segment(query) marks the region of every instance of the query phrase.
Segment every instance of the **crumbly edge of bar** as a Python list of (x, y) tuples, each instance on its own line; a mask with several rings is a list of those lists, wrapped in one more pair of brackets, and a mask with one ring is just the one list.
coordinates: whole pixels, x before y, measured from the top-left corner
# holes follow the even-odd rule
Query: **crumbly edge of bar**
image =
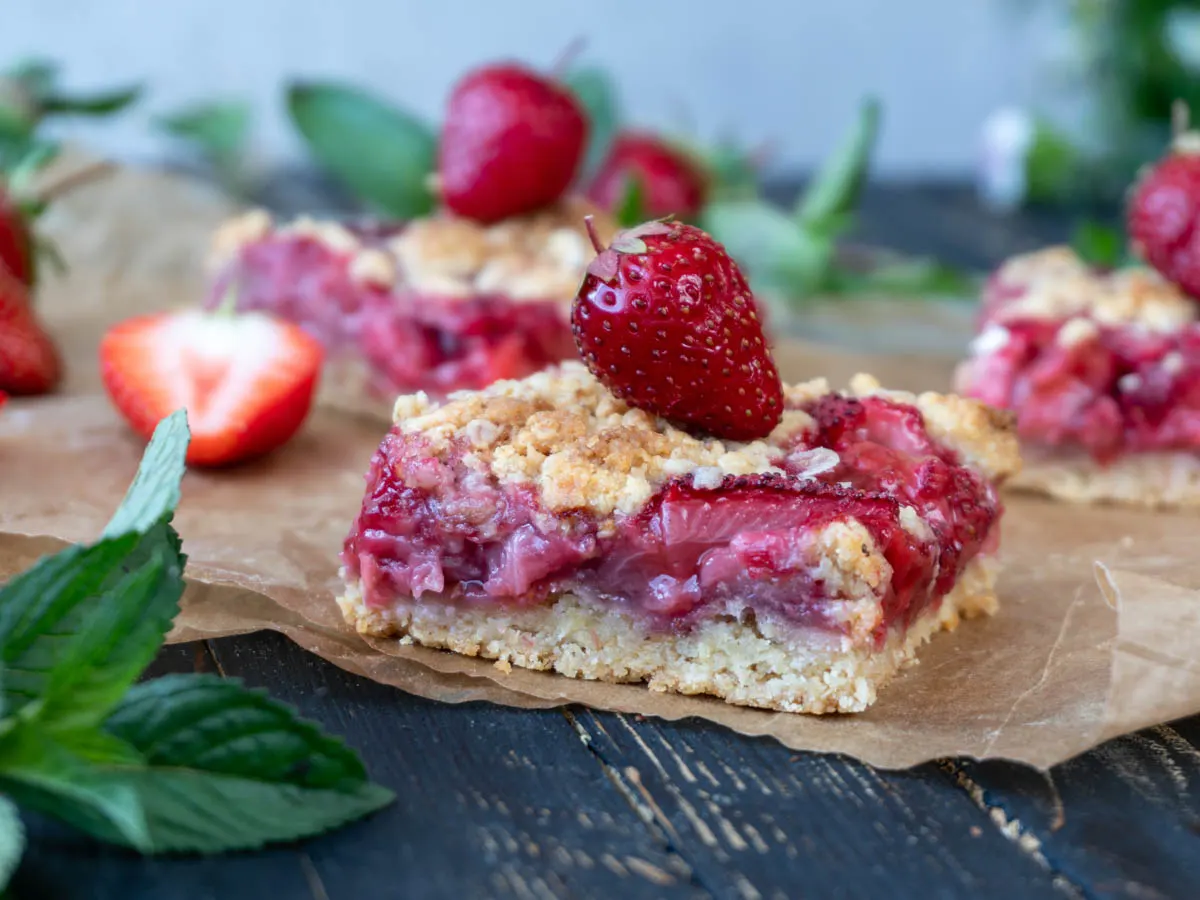
[(1033, 493), (1076, 504), (1113, 504), (1154, 508), (1200, 507), (1200, 454), (1181, 452), (1129, 453), (1104, 466), (1082, 451), (1051, 451), (1030, 447), (1026, 453), (1026, 462), (1021, 474), (1009, 484), (1010, 490)]
[(500, 293), (515, 301), (570, 301), (594, 253), (583, 219), (590, 214), (603, 241), (611, 238), (617, 227), (607, 214), (582, 197), (566, 197), (553, 207), (488, 225), (440, 212), (411, 221), (400, 234), (383, 242), (365, 242), (337, 221), (302, 217), (276, 224), (265, 210), (252, 209), (222, 223), (212, 235), (208, 266), (216, 273), (246, 247), (273, 234), (314, 239), (331, 251), (349, 257), (350, 274), (357, 282), (387, 289), (402, 288), (450, 299)]
[(875, 703), (879, 690), (903, 668), (916, 662), (918, 649), (938, 631), (955, 629), (962, 618), (993, 614), (999, 606), (994, 588), (997, 567), (993, 559), (982, 557), (971, 560), (956, 584), (936, 608), (924, 612), (906, 628), (894, 627), (881, 647), (750, 616), (720, 615), (704, 621), (686, 634), (649, 630), (640, 618), (616, 607), (600, 605), (567, 592), (550, 605), (504, 610), (457, 607), (430, 601), (401, 601), (388, 610), (369, 609), (362, 603), (359, 583), (350, 583), (338, 602), (346, 619), (360, 633), (492, 660), (502, 672), (514, 666), (553, 672), (572, 678), (620, 683), (643, 683), (653, 691), (715, 696), (731, 704), (789, 712), (814, 714), (862, 712)]
[(1083, 323), (1113, 326), (1137, 326), (1160, 332), (1176, 331), (1197, 320), (1196, 303), (1178, 287), (1147, 266), (1128, 267), (1111, 272), (1099, 272), (1088, 266), (1071, 248), (1056, 246), (1011, 258), (997, 271), (999, 282), (1023, 288), (1024, 293), (1001, 306), (993, 317), (999, 323), (1023, 318), (1044, 319), (1072, 319), (1079, 317)]
[[(441, 404), (420, 393), (397, 398), (393, 419), (403, 433), (421, 435), (435, 458), (449, 454), (456, 437), (469, 446), (465, 464), (504, 483), (526, 483), (536, 488), (542, 506), (548, 510), (587, 509), (600, 518), (637, 512), (668, 479), (690, 475), (717, 486), (722, 477), (782, 472), (788, 439), (813, 425), (811, 417), (800, 409), (788, 409), (776, 429), (763, 440), (741, 443), (696, 436), (614, 397), (581, 363), (571, 360), (520, 380), (499, 381), (482, 390), (458, 392)], [(930, 434), (991, 482), (1001, 482), (1019, 470), (1020, 458), (1011, 415), (966, 398), (932, 393), (886, 392), (872, 376), (860, 375), (852, 380), (849, 396), (883, 395), (917, 408)], [(784, 388), (790, 406), (798, 406), (832, 392), (824, 378)], [(824, 471), (836, 464), (836, 453), (826, 450), (803, 463)]]

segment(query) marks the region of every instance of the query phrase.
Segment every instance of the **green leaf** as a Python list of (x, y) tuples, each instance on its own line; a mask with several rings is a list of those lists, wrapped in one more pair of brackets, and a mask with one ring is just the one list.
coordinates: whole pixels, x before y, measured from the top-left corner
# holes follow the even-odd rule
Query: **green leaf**
[(758, 168), (751, 154), (740, 147), (726, 143), (700, 151), (702, 161), (709, 174), (709, 196), (714, 200), (752, 199), (757, 197), (759, 193)]
[(134, 479), (121, 504), (103, 532), (104, 538), (133, 531), (145, 531), (158, 523), (178, 506), (180, 495), (180, 486), (185, 470), (186, 451), (190, 440), (186, 411), (181, 408), (159, 422), (146, 449)]
[(106, 585), (122, 574), (126, 559), (142, 538), (132, 533), (89, 546), (74, 546), (38, 561), (32, 568), (10, 580), (0, 591), (0, 657), (7, 671), (3, 691), (10, 715), (16, 714), (31, 702), (43, 696), (50, 673), (69, 645), (80, 625), (102, 596)]
[(129, 491), (98, 544), (73, 547), (42, 559), (0, 589), (0, 660), (7, 669), (3, 693), (12, 715), (35, 701), (45, 701), (43, 712), (59, 729), (102, 718), (155, 654), (178, 608), (184, 561), (178, 536), (167, 524), (178, 501), (188, 439), (186, 416), (181, 410), (163, 420), (157, 428)]
[(976, 280), (956, 269), (932, 259), (914, 258), (886, 264), (860, 272), (851, 272), (839, 269), (831, 273), (826, 290), (833, 294), (868, 294), (913, 297), (937, 297), (974, 298), (978, 288)]
[(111, 768), (97, 767), (74, 753), (65, 745), (24, 722), (21, 727), (0, 741), (0, 790), (22, 806), (67, 823), (100, 839), (133, 847), (147, 853), (152, 846), (140, 799), (133, 785), (111, 777)]
[(6, 797), (0, 795), (0, 892), (5, 889), (20, 861), (25, 845), (25, 837), (24, 828), (16, 805)]
[(1120, 230), (1111, 226), (1089, 220), (1081, 220), (1074, 228), (1071, 244), (1080, 257), (1093, 265), (1100, 267), (1115, 268), (1123, 264), (1127, 258), (1125, 238)]
[(104, 719), (156, 655), (177, 612), (184, 587), (182, 554), (171, 528), (164, 522), (143, 535), (123, 567), (129, 570), (105, 586), (102, 594), (79, 625), (78, 631), (62, 650), (47, 678), (39, 719), (58, 732), (99, 724)]
[(583, 67), (568, 72), (562, 80), (573, 92), (586, 112), (589, 122), (588, 146), (582, 172), (587, 175), (595, 172), (609, 152), (619, 126), (620, 112), (616, 88), (606, 71), (597, 67)]
[(52, 93), (41, 95), (38, 99), (40, 109), (43, 115), (76, 115), (96, 117), (108, 116), (124, 110), (139, 99), (143, 91), (142, 85), (134, 85), (87, 95), (73, 95)]
[(877, 137), (881, 112), (879, 101), (873, 97), (863, 101), (854, 128), (837, 152), (826, 160), (797, 204), (795, 217), (807, 228), (820, 228), (824, 220), (853, 212), (857, 206), (862, 187), (865, 182), (871, 157)]
[(378, 212), (403, 219), (417, 217), (430, 211), (435, 203), (427, 181), (434, 170), (436, 139), (431, 129), (417, 118), (387, 105), (376, 97), (351, 87), (328, 83), (291, 84), (287, 90), (287, 104), (290, 116), (316, 161), (363, 201)]
[(763, 202), (742, 200), (711, 203), (704, 211), (703, 227), (722, 244), (745, 270), (756, 288), (774, 292), (790, 298), (804, 297), (816, 291), (824, 281), (832, 261), (834, 245), (830, 237), (803, 229), (782, 210)]
[(4, 74), (18, 82), (35, 97), (41, 97), (51, 92), (56, 84), (60, 69), (59, 65), (52, 60), (41, 58), (33, 58), (20, 61)]
[(146, 761), (143, 769), (113, 768), (113, 777), (127, 777), (144, 805), (153, 851), (184, 850), (207, 852), (255, 847), (265, 843), (299, 838), (322, 832), (381, 808), (392, 801), (392, 793), (367, 781), (365, 769), (352, 749), (296, 715), (294, 710), (234, 681), (206, 675), (177, 675), (142, 683), (132, 689), (104, 727), (115, 737), (139, 751)]
[(233, 171), (241, 161), (250, 130), (251, 112), (248, 103), (237, 101), (227, 101), (196, 104), (157, 118), (154, 124), (161, 130), (192, 145), (215, 168), (225, 171)]
[(1081, 191), (1090, 164), (1081, 150), (1077, 148), (1067, 136), (1044, 120), (1035, 122), (1034, 138), (1025, 161), (1026, 181), (1026, 198), (1032, 203), (1053, 203), (1071, 198)]
[(624, 228), (631, 228), (646, 221), (647, 217), (645, 210), (643, 184), (642, 179), (634, 175), (629, 175), (626, 179), (621, 198), (614, 213), (617, 223)]

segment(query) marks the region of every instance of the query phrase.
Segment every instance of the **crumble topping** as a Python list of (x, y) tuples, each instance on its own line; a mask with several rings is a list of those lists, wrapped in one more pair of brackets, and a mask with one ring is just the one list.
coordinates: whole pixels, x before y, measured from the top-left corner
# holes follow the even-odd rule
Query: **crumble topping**
[(609, 241), (617, 228), (609, 215), (582, 198), (566, 198), (555, 206), (526, 216), (486, 225), (441, 212), (407, 223), (401, 232), (384, 243), (361, 237), (341, 223), (302, 217), (276, 227), (266, 210), (254, 209), (224, 223), (213, 235), (209, 264), (215, 268), (226, 263), (246, 246), (269, 237), (274, 227), (277, 236), (313, 239), (340, 256), (348, 256), (350, 276), (359, 283), (386, 288), (398, 286), (451, 298), (463, 298), (483, 294), (503, 294), (514, 300), (568, 300), (575, 294), (587, 265), (595, 255), (583, 219), (592, 214), (601, 241)]
[[(553, 512), (584, 507), (600, 517), (636, 513), (668, 478), (691, 475), (703, 486), (726, 476), (782, 472), (786, 440), (812, 423), (807, 413), (791, 409), (768, 438), (744, 444), (694, 436), (616, 398), (580, 363), (571, 361), (520, 380), (499, 381), (481, 391), (458, 392), (438, 406), (421, 393), (397, 400), (394, 420), (403, 432), (422, 434), (434, 454), (446, 452), (455, 438), (469, 444), (466, 463), (505, 482), (536, 485), (542, 504)], [(1018, 458), (1010, 418), (976, 401), (934, 394), (913, 395), (893, 392), (890, 396), (920, 409), (932, 436), (942, 441), (990, 478), (1003, 479), (1017, 470)], [(803, 469), (814, 476), (838, 465), (836, 452), (804, 451)], [(788, 400), (813, 399), (830, 392), (826, 381), (819, 380), (785, 388)], [(858, 396), (884, 392), (873, 378), (860, 374), (851, 385)]]
[(1052, 319), (1086, 317), (1105, 325), (1139, 325), (1153, 331), (1168, 332), (1177, 330), (1198, 318), (1196, 304), (1180, 289), (1149, 268), (1141, 266), (1105, 272), (1090, 268), (1069, 248), (1053, 247), (1013, 258), (998, 270), (997, 279), (1001, 284), (1020, 290), (1020, 294), (998, 308), (995, 317), (1001, 321), (1019, 318)]

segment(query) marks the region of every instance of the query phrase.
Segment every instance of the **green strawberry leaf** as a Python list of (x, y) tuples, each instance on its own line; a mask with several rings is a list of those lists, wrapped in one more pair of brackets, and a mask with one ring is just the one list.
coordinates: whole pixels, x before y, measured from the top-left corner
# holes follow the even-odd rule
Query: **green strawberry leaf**
[(1125, 237), (1120, 230), (1111, 226), (1090, 220), (1081, 220), (1074, 228), (1071, 245), (1082, 259), (1095, 266), (1106, 268), (1116, 268), (1128, 262)]
[(644, 201), (643, 180), (635, 175), (631, 175), (626, 178), (623, 192), (617, 207), (614, 212), (617, 223), (623, 228), (631, 228), (646, 221), (647, 217)]
[(247, 103), (240, 101), (216, 101), (192, 105), (156, 118), (155, 125), (165, 133), (188, 143), (211, 165), (220, 172), (232, 174), (237, 171), (243, 159), (251, 125), (251, 110)]
[(287, 88), (287, 106), (292, 121), (317, 162), (376, 212), (406, 220), (430, 212), (435, 202), (428, 183), (435, 166), (436, 137), (425, 123), (356, 88), (330, 83), (296, 83)]
[(818, 170), (812, 182), (796, 204), (796, 218), (806, 228), (820, 228), (822, 222), (832, 217), (844, 215), (854, 211), (867, 176), (870, 160), (878, 134), (881, 111), (879, 100), (868, 97), (861, 105), (856, 125), (837, 152), (828, 158)]
[(76, 115), (98, 117), (112, 115), (125, 109), (137, 101), (143, 93), (143, 86), (139, 84), (105, 91), (89, 95), (74, 95), (55, 93), (43, 94), (38, 97), (38, 104), (43, 115)]
[(23, 825), (16, 805), (6, 797), (0, 795), (0, 893), (4, 890), (18, 866), (25, 847), (25, 834)]
[(588, 147), (582, 169), (584, 175), (591, 175), (597, 170), (607, 155), (617, 132), (621, 116), (616, 88), (608, 74), (598, 67), (584, 67), (567, 72), (562, 79), (565, 85), (572, 90), (585, 110), (589, 121)]
[(760, 201), (736, 200), (711, 203), (703, 211), (703, 228), (723, 244), (736, 261), (744, 268), (755, 287), (791, 298), (807, 297), (823, 284), (832, 262), (834, 245), (831, 237), (799, 227), (795, 220), (774, 206)]

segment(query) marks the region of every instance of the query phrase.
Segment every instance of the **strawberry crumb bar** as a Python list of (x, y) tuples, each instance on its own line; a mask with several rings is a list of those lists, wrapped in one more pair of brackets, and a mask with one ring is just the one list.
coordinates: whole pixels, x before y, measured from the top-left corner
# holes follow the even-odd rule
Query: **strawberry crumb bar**
[[(401, 225), (373, 226), (303, 218), (280, 225), (259, 209), (226, 222), (213, 237), (210, 305), (216, 306), (233, 288), (240, 308), (271, 311), (304, 327), (327, 346), (333, 365), (324, 378), (326, 399), (388, 416), (396, 394), (420, 389), (436, 396), (460, 389), (481, 388), (499, 379), (523, 376), (575, 354), (568, 321), (570, 302), (594, 253), (583, 226), (584, 216), (596, 212), (586, 201), (568, 198), (544, 211), (487, 225), (443, 212)], [(606, 235), (614, 229), (602, 216), (597, 225)]]
[(1067, 248), (1056, 247), (1012, 259), (993, 275), (984, 292), (981, 330), (957, 375), (958, 391), (1014, 413), (1026, 463), (1012, 486), (1075, 502), (1111, 501), (1150, 506), (1200, 506), (1200, 327), (1197, 303), (1149, 268), (1137, 267), (1104, 272), (1091, 268)]
[(881, 688), (935, 632), (997, 608), (994, 584), (1001, 507), (995, 487), (1018, 471), (1019, 456), (1008, 418), (983, 404), (954, 396), (887, 392), (869, 375), (856, 376), (847, 392), (833, 392), (823, 380), (783, 387), (783, 417), (768, 437), (744, 443), (692, 435), (615, 397), (579, 362), (568, 362), (524, 378), (454, 395), (440, 404), (419, 393), (398, 398), (392, 427), (370, 463), (365, 500), (343, 548), (341, 611), (359, 632), (495, 660), (501, 669), (517, 666), (612, 682), (645, 682), (652, 690), (714, 695), (734, 704), (811, 714), (867, 710)]

